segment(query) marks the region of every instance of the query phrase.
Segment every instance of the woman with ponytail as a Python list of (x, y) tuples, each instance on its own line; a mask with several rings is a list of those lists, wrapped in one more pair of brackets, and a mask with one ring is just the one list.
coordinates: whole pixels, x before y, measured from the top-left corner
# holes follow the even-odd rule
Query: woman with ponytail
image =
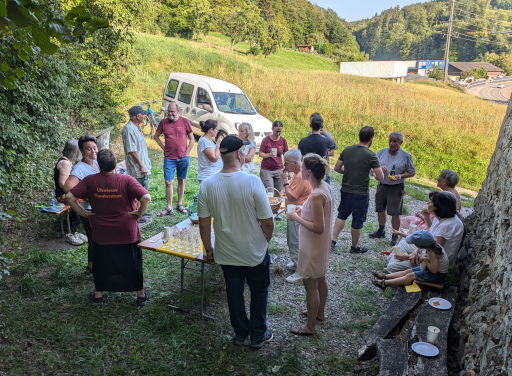
[(334, 200), (330, 186), (323, 180), (328, 170), (327, 162), (317, 154), (309, 153), (303, 159), (301, 170), (302, 179), (310, 182), (313, 189), (310, 195), (301, 208), (296, 208), (295, 213), (287, 213), (287, 221), (296, 221), (300, 224), (299, 233), (299, 252), (296, 273), (302, 278), (306, 293), (307, 310), (301, 312), (308, 318), (307, 325), (291, 328), (292, 334), (309, 336), (316, 333), (315, 321), (324, 321), (326, 317), (324, 311), (328, 290), (327, 282), (325, 277), (327, 270), (330, 251), (330, 239), (332, 231)]
[(206, 121), (200, 121), (200, 125), (201, 129), (205, 134), (199, 139), (197, 148), (198, 160), (198, 179), (199, 183), (222, 170), (223, 166), (222, 160), (220, 157), (220, 144), (222, 140), (218, 139), (215, 144), (212, 140), (216, 137), (218, 132), (217, 125), (217, 120), (209, 119)]

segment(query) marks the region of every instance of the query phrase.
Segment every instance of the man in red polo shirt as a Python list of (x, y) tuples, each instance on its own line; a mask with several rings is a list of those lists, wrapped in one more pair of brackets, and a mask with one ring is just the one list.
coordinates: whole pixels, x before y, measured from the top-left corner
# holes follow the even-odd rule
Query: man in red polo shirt
[[(174, 214), (172, 202), (173, 198), (173, 182), (175, 174), (177, 168), (178, 186), (178, 203), (176, 209), (182, 213), (188, 213), (182, 203), (189, 164), (189, 155), (194, 143), (194, 135), (189, 120), (179, 116), (177, 103), (172, 102), (168, 105), (167, 118), (161, 120), (155, 134), (155, 140), (160, 147), (164, 150), (164, 176), (166, 187), (166, 191), (167, 207), (158, 214), (158, 216), (164, 216)], [(160, 139), (160, 134), (164, 134), (165, 146)]]

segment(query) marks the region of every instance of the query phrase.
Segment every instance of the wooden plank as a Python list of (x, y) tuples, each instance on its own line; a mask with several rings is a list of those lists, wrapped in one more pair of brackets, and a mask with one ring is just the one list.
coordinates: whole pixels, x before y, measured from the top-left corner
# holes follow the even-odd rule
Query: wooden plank
[(451, 286), (440, 293), (430, 293), (428, 298), (439, 297), (449, 300), (452, 305), (451, 309), (447, 310), (439, 310), (430, 306), (427, 301), (418, 315), (416, 319), (415, 334), (420, 342), (427, 342), (427, 326), (437, 326), (440, 330), (435, 346), (439, 349), (440, 353), (437, 357), (431, 358), (420, 356), (414, 368), (414, 375), (437, 376), (448, 376), (447, 363), (447, 347), (448, 331), (454, 311), (457, 291), (455, 287)]
[(408, 341), (399, 341), (392, 339), (383, 339), (379, 338), (377, 341), (377, 350), (380, 364), (378, 376), (408, 376), (408, 361), (409, 357), (408, 352)]
[(404, 286), (399, 286), (396, 294), (392, 301), (384, 313), (366, 337), (364, 341), (364, 345), (358, 350), (358, 360), (360, 361), (372, 359), (376, 354), (377, 349), (376, 348), (377, 340), (386, 338), (392, 332), (394, 328), (398, 326), (407, 315), (418, 303), (421, 297), (421, 292), (411, 293), (406, 293)]

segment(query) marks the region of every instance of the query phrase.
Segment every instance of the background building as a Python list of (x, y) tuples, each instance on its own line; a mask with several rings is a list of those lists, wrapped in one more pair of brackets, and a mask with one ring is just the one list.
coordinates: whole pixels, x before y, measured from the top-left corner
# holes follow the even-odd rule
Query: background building
[(369, 77), (388, 79), (392, 80), (393, 82), (404, 83), (408, 70), (408, 64), (401, 61), (366, 61), (362, 62), (344, 62), (340, 63), (340, 73)]
[(449, 64), (448, 71), (448, 75), (450, 79), (458, 81), (462, 72), (470, 71), (479, 68), (484, 68), (487, 70), (489, 78), (495, 78), (499, 75), (503, 73), (503, 69), (499, 68), (492, 64), (487, 62), (454, 62)]

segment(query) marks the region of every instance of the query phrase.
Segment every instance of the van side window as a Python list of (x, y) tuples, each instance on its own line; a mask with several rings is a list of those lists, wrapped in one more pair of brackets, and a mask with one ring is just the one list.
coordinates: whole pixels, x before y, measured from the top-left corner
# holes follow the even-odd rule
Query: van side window
[(195, 106), (196, 104), (196, 107), (202, 108), (203, 105), (207, 105), (211, 106), (211, 99), (209, 93), (205, 89), (198, 87), (197, 92)]
[(181, 86), (180, 91), (178, 97), (178, 101), (188, 104), (192, 103), (191, 102), (194, 86), (190, 84), (183, 82)]
[(179, 81), (175, 80), (170, 80), (167, 86), (167, 88), (165, 94), (167, 96), (172, 98), (176, 98), (175, 97), (179, 83)]

